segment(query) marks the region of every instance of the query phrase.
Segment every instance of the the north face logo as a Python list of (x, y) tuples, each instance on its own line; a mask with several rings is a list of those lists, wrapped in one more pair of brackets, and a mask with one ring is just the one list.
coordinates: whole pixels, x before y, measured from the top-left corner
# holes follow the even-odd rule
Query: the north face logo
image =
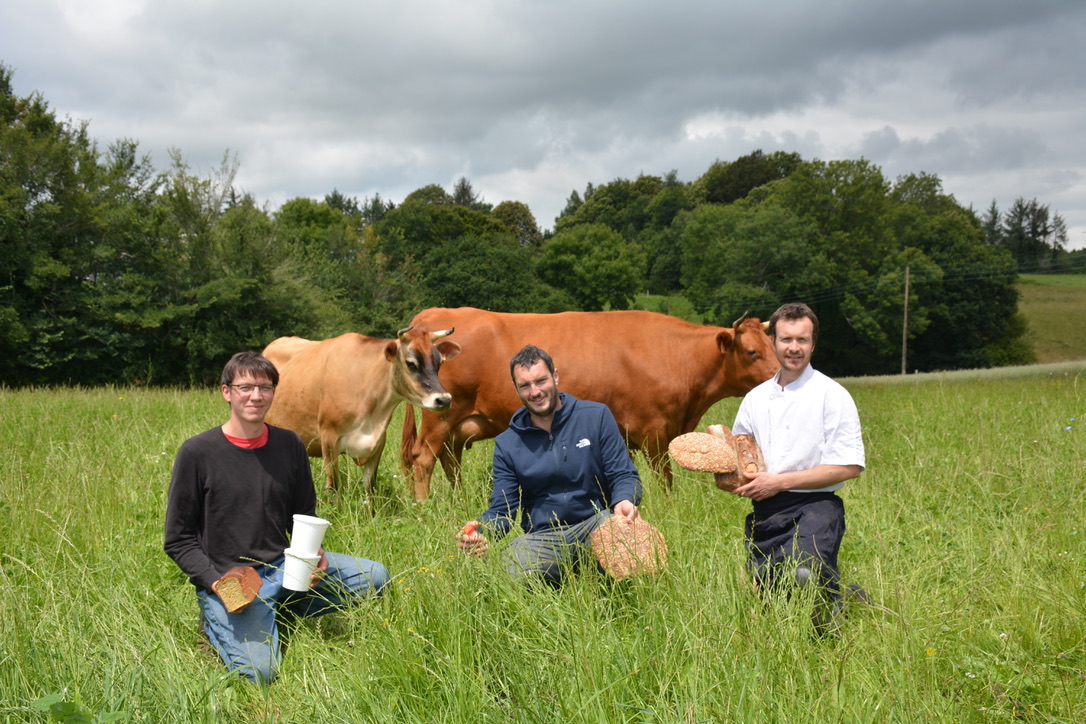
[(582, 448), (590, 446), (591, 442), (586, 438), (582, 438), (576, 445), (577, 448)]

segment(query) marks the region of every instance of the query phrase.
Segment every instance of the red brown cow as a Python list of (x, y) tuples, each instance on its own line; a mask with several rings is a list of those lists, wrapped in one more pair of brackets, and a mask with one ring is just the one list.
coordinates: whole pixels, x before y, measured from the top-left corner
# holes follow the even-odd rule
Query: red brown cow
[(371, 492), (386, 439), (387, 428), (395, 407), (404, 400), (431, 410), (444, 410), (450, 406), (450, 395), (438, 379), (438, 370), (443, 361), (456, 357), (461, 348), (453, 341), (436, 341), (454, 330), (434, 331), (410, 327), (399, 332), (396, 339), (378, 339), (352, 333), (321, 341), (290, 337), (277, 338), (265, 348), (264, 354), (280, 371), (280, 379), (273, 404), (266, 418), (268, 423), (293, 430), (300, 435), (310, 456), (324, 458), (327, 489), (333, 489), (337, 484), (339, 455), (344, 452), (364, 467), (363, 480), (367, 493)]
[(411, 322), (418, 327), (436, 329), (455, 325), (465, 353), (442, 368), (440, 378), (453, 397), (451, 408), (439, 414), (423, 411), (421, 427), (416, 434), (413, 408), (406, 410), (401, 452), (405, 468), (413, 477), (417, 498), (428, 497), (430, 478), (437, 459), (454, 485), (458, 482), (462, 452), (477, 440), (490, 438), (505, 430), (513, 413), (520, 407), (508, 370), (508, 362), (525, 344), (534, 344), (551, 354), (561, 378), (560, 388), (576, 397), (605, 403), (611, 409), (631, 448), (641, 448), (670, 483), (670, 468), (666, 459), (667, 444), (677, 435), (693, 431), (708, 408), (726, 396), (741, 396), (777, 371), (776, 358), (764, 325), (755, 319), (737, 320), (733, 328), (695, 325), (669, 316), (644, 311), (574, 312), (555, 314), (504, 314), (469, 308), (433, 309), (421, 311)]

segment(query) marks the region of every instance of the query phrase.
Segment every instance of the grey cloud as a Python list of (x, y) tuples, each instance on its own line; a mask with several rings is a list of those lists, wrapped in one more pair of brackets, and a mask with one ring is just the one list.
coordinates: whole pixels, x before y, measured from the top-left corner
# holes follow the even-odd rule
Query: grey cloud
[[(928, 171), (971, 191), (990, 188), (999, 175), (1033, 185), (1011, 193), (1030, 197), (1044, 190), (1069, 203), (1068, 222), (1086, 229), (1085, 160), (1077, 137), (1083, 124), (1086, 5), (1079, 1), (797, 0), (782, 3), (507, 0), (500, 2), (305, 2), (118, 0), (6, 0), (0, 6), (0, 61), (14, 67), (17, 91), (40, 90), (60, 114), (91, 120), (90, 133), (104, 142), (120, 137), (136, 138), (162, 162), (167, 147), (178, 147), (198, 168), (214, 167), (227, 147), (239, 153), (243, 183), (261, 200), (323, 195), (331, 190), (396, 199), (425, 183), (449, 184), (463, 172), (495, 203), (513, 195), (499, 184), (512, 182), (543, 224), (548, 226), (572, 189), (621, 177), (677, 171), (691, 181), (717, 159), (727, 160), (756, 149), (796, 151), (808, 159), (853, 152), (883, 166), (888, 174)], [(714, 113), (727, 121), (726, 133), (692, 141), (682, 134), (686, 121)], [(842, 130), (815, 119), (827, 108), (858, 132), (852, 142), (839, 140)]]

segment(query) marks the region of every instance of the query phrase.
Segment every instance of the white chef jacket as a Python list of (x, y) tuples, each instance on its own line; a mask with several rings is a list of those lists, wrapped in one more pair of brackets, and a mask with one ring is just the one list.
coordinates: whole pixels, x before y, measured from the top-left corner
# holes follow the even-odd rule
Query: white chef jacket
[[(843, 386), (808, 365), (797, 380), (783, 387), (779, 383), (780, 373), (752, 389), (743, 399), (732, 429), (732, 433), (753, 435), (763, 454), (768, 472), (779, 473), (810, 469), (821, 464), (865, 466), (865, 455), (858, 412), (852, 397)], [(846, 483), (840, 482), (823, 488), (802, 490), (794, 492), (825, 492), (839, 490)]]

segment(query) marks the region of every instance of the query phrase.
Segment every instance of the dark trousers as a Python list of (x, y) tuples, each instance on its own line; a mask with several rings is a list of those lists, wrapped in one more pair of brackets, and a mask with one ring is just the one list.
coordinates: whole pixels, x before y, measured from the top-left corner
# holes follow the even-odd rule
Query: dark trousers
[(838, 567), (838, 554), (845, 529), (844, 502), (833, 492), (799, 493), (785, 491), (765, 500), (753, 502), (753, 512), (746, 517), (745, 530), (748, 546), (748, 567), (761, 588), (770, 588), (795, 579), (797, 568), (807, 567), (814, 582), (818, 583), (831, 603), (840, 601), (840, 573)]

